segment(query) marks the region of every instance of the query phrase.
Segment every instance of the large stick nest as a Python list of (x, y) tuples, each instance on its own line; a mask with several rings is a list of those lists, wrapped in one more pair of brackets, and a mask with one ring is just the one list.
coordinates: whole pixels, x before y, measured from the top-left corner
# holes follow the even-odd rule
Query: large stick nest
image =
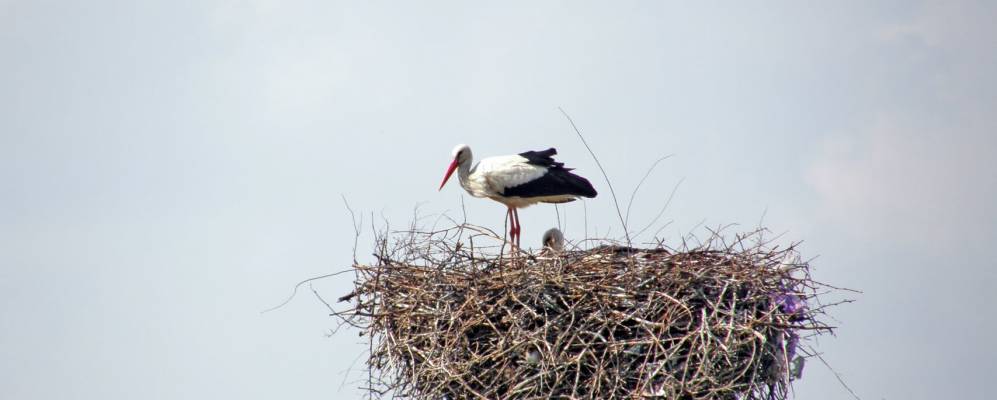
[(370, 265), (355, 264), (355, 292), (341, 298), (353, 307), (336, 314), (371, 338), (368, 385), (373, 396), (421, 399), (635, 398), (700, 399), (787, 399), (792, 379), (798, 378), (806, 353), (801, 342), (833, 329), (818, 319), (825, 315), (815, 296), (827, 287), (814, 281), (792, 247), (780, 249), (763, 245), (758, 233), (737, 237), (729, 244), (716, 234), (704, 243), (678, 249), (602, 246), (587, 250), (497, 256), (501, 251), (474, 246), (493, 236), (481, 228), (465, 225), (428, 233), (410, 232), (392, 243), (385, 237), (378, 238), (377, 262)]

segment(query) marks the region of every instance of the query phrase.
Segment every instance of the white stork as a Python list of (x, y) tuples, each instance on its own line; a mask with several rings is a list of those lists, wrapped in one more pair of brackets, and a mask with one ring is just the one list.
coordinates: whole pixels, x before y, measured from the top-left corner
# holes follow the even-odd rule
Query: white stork
[(555, 162), (552, 156), (556, 155), (556, 151), (553, 147), (542, 151), (530, 151), (518, 154), (485, 158), (472, 167), (472, 150), (465, 144), (459, 144), (452, 151), (453, 159), (440, 186), (440, 191), (456, 169), (460, 184), (469, 194), (475, 197), (489, 198), (507, 206), (506, 218), (510, 223), (510, 238), (516, 247), (519, 248), (520, 227), (517, 209), (538, 203), (566, 203), (581, 197), (593, 198), (598, 194), (588, 180), (572, 173), (570, 168), (564, 168), (563, 163)]

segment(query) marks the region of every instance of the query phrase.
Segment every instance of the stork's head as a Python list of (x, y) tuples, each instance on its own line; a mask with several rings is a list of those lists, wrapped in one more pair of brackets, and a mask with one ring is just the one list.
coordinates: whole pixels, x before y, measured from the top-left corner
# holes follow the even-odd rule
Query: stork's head
[(449, 166), (444, 178), (439, 189), (441, 190), (455, 170), (460, 166), (470, 162), (472, 157), (470, 148), (465, 144), (457, 144), (452, 151), (452, 155), (453, 159)]

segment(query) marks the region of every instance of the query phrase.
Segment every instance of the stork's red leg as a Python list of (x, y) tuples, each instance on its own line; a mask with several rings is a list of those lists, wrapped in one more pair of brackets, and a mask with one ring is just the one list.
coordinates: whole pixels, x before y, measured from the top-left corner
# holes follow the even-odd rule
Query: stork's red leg
[(510, 242), (515, 232), (515, 223), (513, 219), (512, 208), (510, 207), (508, 208), (507, 209), (506, 220), (509, 224), (509, 228)]
[(514, 248), (518, 248), (518, 242), (517, 240), (519, 232), (518, 220), (516, 217), (516, 209), (513, 207), (508, 207), (507, 212), (507, 217), (510, 224), (510, 228), (509, 233), (510, 236), (509, 241), (510, 245)]
[(518, 249), (520, 245), (521, 231), (521, 227), (518, 215), (518, 209), (512, 208), (513, 217), (515, 220), (515, 233), (516, 231), (515, 240), (516, 246)]

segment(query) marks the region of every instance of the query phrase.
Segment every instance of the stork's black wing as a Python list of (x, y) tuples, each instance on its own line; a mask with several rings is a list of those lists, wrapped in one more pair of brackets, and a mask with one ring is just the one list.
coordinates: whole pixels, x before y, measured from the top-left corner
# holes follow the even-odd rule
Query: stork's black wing
[(552, 168), (563, 168), (563, 163), (556, 162), (552, 157), (557, 154), (556, 148), (551, 148), (541, 151), (529, 151), (519, 154), (519, 156), (526, 158), (529, 164)]
[(531, 151), (518, 154), (525, 158), (529, 164), (545, 167), (547, 169), (546, 173), (538, 178), (516, 186), (505, 188), (502, 196), (535, 197), (569, 195), (593, 198), (598, 194), (588, 180), (572, 173), (570, 168), (564, 168), (563, 163), (554, 161), (553, 156), (557, 154), (554, 148), (541, 151)]

